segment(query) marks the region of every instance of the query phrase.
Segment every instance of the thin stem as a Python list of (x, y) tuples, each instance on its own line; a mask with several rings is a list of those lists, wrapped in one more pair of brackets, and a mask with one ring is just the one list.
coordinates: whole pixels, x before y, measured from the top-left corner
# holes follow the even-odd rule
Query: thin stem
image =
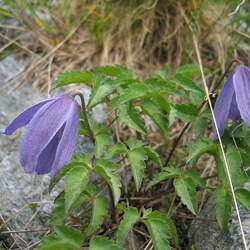
[(115, 201), (113, 193), (111, 188), (108, 184), (108, 188), (110, 199), (111, 215), (113, 223), (117, 225), (118, 224), (118, 220), (115, 206)]
[(2, 234), (7, 234), (20, 233), (35, 232), (47, 231), (50, 229), (48, 228), (42, 228), (38, 229), (34, 229), (28, 230), (23, 230), (9, 231), (4, 231), (0, 233)]
[(181, 215), (177, 214), (179, 215), (172, 215), (172, 217), (182, 218), (186, 219), (195, 220), (206, 221), (214, 222), (218, 221), (215, 219), (200, 217), (195, 217), (187, 215)]
[(78, 92), (77, 92), (72, 95), (73, 99), (75, 96), (79, 96), (81, 100), (81, 106), (83, 113), (85, 124), (89, 133), (90, 136), (94, 143), (95, 139), (94, 134), (92, 130), (91, 129), (88, 118), (88, 114), (85, 103), (84, 97), (82, 93)]

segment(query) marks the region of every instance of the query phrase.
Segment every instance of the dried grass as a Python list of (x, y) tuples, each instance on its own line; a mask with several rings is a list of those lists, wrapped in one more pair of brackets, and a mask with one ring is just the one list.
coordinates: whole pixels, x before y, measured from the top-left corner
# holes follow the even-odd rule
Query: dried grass
[[(115, 64), (123, 64), (131, 69), (142, 78), (151, 76), (156, 69), (162, 68), (164, 64), (170, 65), (172, 70), (184, 63), (196, 63), (191, 36), (187, 23), (196, 18), (199, 32), (199, 39), (204, 57), (205, 66), (214, 69), (220, 63), (224, 64), (226, 60), (226, 52), (231, 42), (228, 36), (227, 26), (229, 19), (226, 15), (225, 8), (221, 8), (208, 2), (204, 7), (198, 5), (197, 1), (178, 1), (172, 0), (166, 1), (160, 0), (134, 1), (130, 0), (124, 1), (111, 1), (109, 5), (103, 1), (90, 1), (84, 0), (80, 1), (72, 0), (70, 4), (71, 20), (69, 25), (62, 16), (60, 8), (52, 12), (47, 9), (43, 10), (57, 29), (50, 31), (46, 28), (48, 24), (41, 19), (37, 19), (29, 15), (27, 10), (21, 3), (17, 1), (18, 6), (17, 17), (28, 35), (20, 37), (19, 30), (17, 42), (15, 36), (8, 39), (16, 44), (22, 50), (20, 54), (29, 56), (33, 54), (31, 62), (22, 78), (21, 85), (34, 79), (33, 86), (47, 87), (48, 83), (49, 58), (53, 58), (50, 69), (51, 79), (55, 79), (60, 72), (76, 69), (91, 69), (100, 65)], [(87, 13), (83, 19), (78, 18), (83, 11)], [(201, 12), (195, 17), (197, 11)], [(9, 27), (3, 29), (10, 30)]]

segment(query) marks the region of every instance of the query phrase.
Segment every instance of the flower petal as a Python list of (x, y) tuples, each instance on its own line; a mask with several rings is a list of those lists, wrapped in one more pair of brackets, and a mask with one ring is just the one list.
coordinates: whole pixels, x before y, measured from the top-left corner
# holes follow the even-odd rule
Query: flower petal
[(240, 113), (237, 105), (235, 93), (234, 94), (232, 100), (232, 101), (228, 117), (233, 120), (235, 121), (236, 120), (240, 119), (241, 115), (240, 117)]
[(80, 120), (79, 119), (78, 105), (75, 103), (71, 106), (70, 117), (68, 117), (62, 137), (58, 146), (55, 159), (53, 165), (51, 169), (51, 174), (50, 172), (52, 179), (56, 175), (57, 171), (69, 163), (73, 154), (75, 146), (77, 141), (79, 124)]
[(1, 130), (0, 133), (7, 134), (5, 135), (10, 135), (15, 132), (18, 128), (22, 127), (28, 124), (33, 117), (40, 108), (47, 103), (52, 101), (55, 99), (51, 98), (38, 103), (39, 104), (34, 105), (31, 107), (27, 109), (20, 114), (9, 124), (5, 130)]
[(65, 129), (65, 124), (64, 124), (49, 143), (43, 150), (40, 154), (38, 159), (37, 164), (35, 171), (36, 173), (41, 174), (45, 174), (50, 172), (55, 158), (58, 145), (63, 133), (64, 127)]
[(247, 66), (239, 65), (235, 70), (233, 81), (236, 96), (236, 100), (238, 105), (238, 108), (242, 118), (249, 127), (250, 125), (250, 70)]
[[(233, 97), (234, 93), (233, 76), (234, 75), (231, 75), (226, 82), (223, 89), (222, 90), (216, 101), (214, 112), (216, 121), (220, 136), (223, 134), (228, 118), (231, 107)], [(214, 123), (213, 124), (213, 140), (214, 140), (218, 139), (218, 135), (217, 135)]]
[(48, 144), (49, 144), (56, 134), (66, 121), (70, 115), (70, 108), (73, 102), (74, 103), (73, 99), (65, 95), (58, 98), (52, 103), (48, 103), (43, 106), (35, 115), (30, 122), (27, 128), (22, 141), (20, 153), (20, 158), (21, 164), (24, 168), (26, 173), (30, 173), (35, 171), (38, 159), (41, 153)]

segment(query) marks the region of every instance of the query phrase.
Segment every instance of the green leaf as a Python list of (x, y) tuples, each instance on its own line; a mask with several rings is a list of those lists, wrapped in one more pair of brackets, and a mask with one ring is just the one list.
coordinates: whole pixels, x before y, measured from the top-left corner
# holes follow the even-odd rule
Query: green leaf
[(185, 65), (178, 67), (176, 71), (177, 74), (181, 74), (186, 77), (191, 77), (195, 76), (200, 75), (200, 67), (197, 65), (189, 64), (185, 64)]
[(90, 85), (93, 81), (93, 75), (91, 72), (87, 71), (68, 71), (70, 72), (65, 72), (60, 74), (55, 82), (55, 84), (56, 84), (54, 88), (62, 87), (63, 86), (74, 83), (90, 83)]
[(140, 117), (139, 113), (138, 112), (134, 107), (132, 103), (128, 103), (126, 104), (120, 105), (119, 109), (117, 114), (120, 121), (120, 122), (125, 124), (129, 127), (145, 135), (146, 131), (144, 127), (144, 122)]
[(200, 93), (204, 92), (202, 90), (196, 83), (180, 74), (176, 74), (174, 78), (170, 80), (173, 82), (184, 89), (188, 91), (191, 91), (196, 93)]
[(67, 213), (70, 211), (71, 207), (76, 200), (79, 199), (80, 194), (83, 192), (88, 182), (89, 171), (84, 167), (80, 166), (77, 166), (73, 168), (67, 173), (65, 180), (65, 208)]
[(105, 158), (110, 159), (111, 159), (120, 154), (128, 152), (128, 150), (125, 144), (121, 142), (119, 142), (117, 143), (111, 147), (109, 151), (105, 154)]
[(102, 103), (106, 97), (112, 93), (115, 89), (116, 87), (114, 81), (110, 79), (101, 78), (101, 76), (97, 77), (96, 75), (94, 86), (91, 92), (90, 98), (87, 106), (88, 106), (90, 110), (92, 108), (98, 104)]
[(50, 220), (50, 224), (54, 226), (63, 225), (65, 222), (66, 217), (65, 208), (64, 192), (61, 192), (56, 198), (54, 202), (55, 207), (54, 207), (52, 212), (52, 216)]
[(137, 221), (140, 217), (137, 209), (133, 207), (130, 207), (126, 209), (122, 219), (119, 226), (116, 237), (117, 239), (117, 244), (121, 246), (123, 246), (127, 236), (129, 232), (133, 226)]
[(112, 241), (106, 238), (98, 236), (96, 236), (92, 238), (90, 242), (89, 250), (124, 250), (124, 249), (118, 246)]
[(47, 237), (44, 237), (40, 245), (34, 249), (38, 250), (54, 250), (56, 249), (65, 250), (80, 249), (83, 240), (83, 236), (82, 235), (78, 230), (64, 226), (58, 226), (54, 228), (57, 235), (51, 235)]
[(91, 127), (93, 131), (95, 139), (95, 156), (98, 158), (100, 158), (103, 154), (105, 150), (106, 146), (110, 145), (111, 143), (110, 133), (108, 128), (101, 124), (97, 124), (96, 122), (92, 121), (91, 123)]
[(147, 154), (143, 148), (138, 148), (131, 150), (128, 154), (129, 160), (131, 164), (132, 171), (136, 186), (137, 191), (139, 191), (142, 182), (143, 176), (144, 178), (145, 160), (147, 160), (148, 159)]
[(170, 72), (170, 70), (167, 64), (165, 66), (164, 64), (164, 69), (162, 70), (156, 70), (154, 73), (155, 75), (163, 80), (167, 80), (167, 78)]
[(140, 106), (145, 114), (149, 116), (159, 128), (162, 133), (162, 134), (166, 136), (168, 133), (168, 121), (163, 111), (154, 101), (150, 100), (147, 100), (140, 103)]
[(194, 214), (196, 214), (197, 208), (197, 196), (194, 183), (193, 183), (192, 179), (188, 177), (189, 178), (176, 178), (174, 181), (174, 185), (177, 195), (180, 196), (182, 203), (186, 205), (190, 211)]
[(235, 190), (235, 194), (237, 199), (244, 208), (250, 213), (250, 191), (246, 189), (242, 188)]
[(186, 176), (184, 177), (190, 177), (195, 185), (198, 186), (200, 186), (202, 188), (206, 188), (206, 181), (202, 178), (200, 177), (200, 173), (196, 170), (198, 169), (193, 168), (188, 170), (187, 170), (184, 175)]
[(192, 133), (194, 133), (199, 136), (203, 135), (205, 131), (208, 127), (208, 119), (204, 117), (200, 117), (202, 116), (198, 117), (193, 121), (192, 126)]
[(167, 216), (157, 211), (155, 211), (146, 216), (144, 220), (145, 221), (143, 221), (147, 228), (151, 237), (152, 237), (153, 245), (155, 250), (171, 250), (171, 248), (169, 244), (169, 239), (173, 238), (172, 237), (172, 233), (167, 220)]
[(163, 81), (159, 79), (155, 78), (151, 78), (146, 80), (145, 79), (144, 83), (136, 83), (130, 86), (126, 89), (122, 95), (112, 100), (109, 107), (109, 112), (111, 112), (118, 108), (121, 104), (137, 99), (145, 97), (149, 97), (158, 96), (164, 94), (171, 94), (181, 96), (185, 96), (182, 92), (178, 91), (175, 87), (171, 86), (170, 82)]
[(246, 174), (246, 173), (241, 170), (241, 160), (240, 153), (237, 151), (232, 147), (230, 147), (227, 152), (226, 155), (227, 160), (228, 162), (228, 166), (230, 171), (230, 175), (233, 183), (233, 186), (240, 186), (249, 181), (249, 179)]
[(188, 149), (188, 157), (187, 162), (191, 163), (194, 166), (200, 157), (202, 155), (206, 153), (211, 153), (209, 154), (215, 155), (219, 152), (220, 148), (219, 150), (218, 144), (213, 143), (211, 140), (207, 139), (201, 139), (197, 140), (191, 140), (193, 141), (189, 142)]
[(152, 179), (148, 184), (146, 188), (146, 190), (147, 190), (153, 186), (154, 185), (162, 181), (166, 180), (170, 178), (176, 178), (181, 176), (181, 170), (176, 168), (177, 171), (175, 172), (162, 172), (156, 173), (154, 174)]
[(94, 200), (93, 205), (93, 209), (92, 214), (91, 221), (88, 227), (84, 233), (85, 236), (88, 236), (96, 231), (103, 223), (105, 218), (108, 214), (108, 210), (109, 206), (107, 199), (104, 197), (98, 197)]
[(137, 140), (134, 138), (130, 138), (130, 139), (126, 141), (126, 143), (130, 150), (133, 150), (137, 148), (140, 148), (146, 145), (146, 142), (140, 141), (141, 140)]
[(159, 220), (163, 222), (164, 223), (165, 231), (167, 228), (167, 232), (165, 234), (166, 238), (171, 240), (174, 244), (175, 246), (179, 248), (179, 242), (176, 228), (174, 223), (173, 222), (166, 214), (159, 211), (154, 211), (150, 213), (143, 217), (152, 221), (153, 220)]
[(159, 154), (155, 151), (149, 146), (145, 146), (147, 147), (144, 147), (144, 149), (146, 152), (149, 158), (151, 158), (157, 166), (161, 167), (162, 165), (162, 164)]
[(191, 104), (172, 104), (172, 107), (175, 111), (175, 116), (176, 116), (180, 119), (185, 122), (192, 122), (198, 115), (198, 109), (195, 105)]
[(226, 231), (227, 231), (228, 227), (228, 223), (231, 216), (232, 210), (232, 196), (230, 191), (225, 185), (221, 184), (217, 186), (216, 193), (216, 218), (221, 229), (221, 230)]
[(164, 94), (168, 94), (180, 96), (185, 97), (186, 95), (177, 89), (176, 88), (171, 82), (172, 81), (166, 80), (164, 81), (160, 79), (156, 78), (149, 78), (144, 81), (144, 82), (147, 86), (149, 90), (148, 92), (148, 96), (158, 96)]
[(133, 73), (124, 66), (120, 65), (110, 66), (112, 65), (108, 65), (106, 66), (102, 66), (96, 69), (95, 68), (95, 73), (103, 74), (109, 76), (113, 76), (121, 78), (125, 78), (130, 79), (128, 78), (133, 78)]
[(103, 159), (98, 159), (96, 163), (95, 171), (102, 176), (109, 185), (111, 188), (114, 196), (115, 202), (115, 204), (117, 204), (119, 200), (121, 192), (120, 190), (121, 184), (120, 176), (113, 171), (117, 170), (119, 167), (119, 166), (110, 161)]

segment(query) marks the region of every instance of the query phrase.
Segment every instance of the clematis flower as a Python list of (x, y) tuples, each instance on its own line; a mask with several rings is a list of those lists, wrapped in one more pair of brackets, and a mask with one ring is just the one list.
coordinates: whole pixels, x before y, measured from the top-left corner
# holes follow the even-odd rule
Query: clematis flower
[[(237, 120), (241, 118), (243, 119), (247, 126), (250, 126), (250, 68), (245, 66), (241, 65), (236, 67), (234, 71), (230, 76), (226, 82), (218, 98), (217, 98), (214, 110), (216, 122), (217, 124), (220, 136), (222, 136), (228, 119)], [(214, 124), (213, 125), (213, 139), (215, 140), (219, 138), (216, 132)]]
[(20, 162), (26, 173), (34, 173), (43, 174), (50, 173), (51, 177), (53, 178), (59, 169), (63, 167), (70, 162), (74, 149), (77, 140), (79, 123), (79, 115), (77, 103), (70, 97), (66, 95), (61, 95), (43, 101), (27, 109), (14, 119), (5, 130), (0, 131), (2, 134), (10, 135), (19, 128), (28, 125), (22, 140), (20, 151)]

